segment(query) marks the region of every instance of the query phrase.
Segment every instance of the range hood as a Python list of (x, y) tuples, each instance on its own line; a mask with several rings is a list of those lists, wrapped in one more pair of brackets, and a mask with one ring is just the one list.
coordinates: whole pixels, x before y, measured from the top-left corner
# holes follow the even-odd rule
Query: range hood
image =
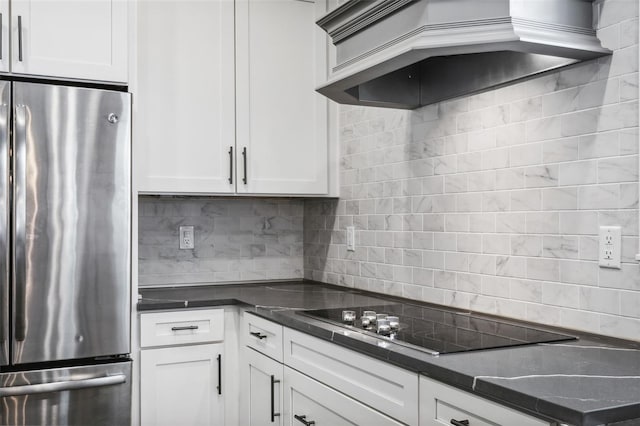
[(602, 47), (595, 30), (602, 0), (461, 0), (349, 0), (316, 22), (328, 33), (336, 47), (336, 62), (329, 80), (316, 91), (340, 103), (348, 104), (410, 109), (498, 87), (551, 70), (610, 54), (610, 50)]

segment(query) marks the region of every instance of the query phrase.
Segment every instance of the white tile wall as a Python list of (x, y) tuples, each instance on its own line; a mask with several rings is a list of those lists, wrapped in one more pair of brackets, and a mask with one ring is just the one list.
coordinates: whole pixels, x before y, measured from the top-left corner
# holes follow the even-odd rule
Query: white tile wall
[[(616, 51), (613, 55), (500, 89), (410, 111), (341, 106), (341, 200), (311, 200), (305, 203), (305, 276), (312, 279), (566, 327), (640, 340), (640, 271), (634, 256), (638, 250), (638, 8), (637, 0), (605, 0), (598, 33), (606, 46)], [(622, 225), (622, 270), (600, 269), (597, 264), (598, 226)], [(344, 229), (351, 224), (357, 228), (357, 251), (346, 251)]]
[[(139, 197), (139, 236), (138, 247), (139, 286), (246, 281), (273, 279), (298, 279), (303, 277), (303, 202), (299, 200), (247, 199), (176, 197)], [(195, 250), (179, 250), (179, 228), (182, 224), (195, 226)]]

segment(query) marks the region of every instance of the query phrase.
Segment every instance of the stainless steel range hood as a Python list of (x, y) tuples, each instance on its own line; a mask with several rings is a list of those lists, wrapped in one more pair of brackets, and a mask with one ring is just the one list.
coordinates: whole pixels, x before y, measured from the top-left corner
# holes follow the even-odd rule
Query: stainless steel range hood
[(610, 54), (610, 50), (603, 48), (594, 31), (602, 0), (349, 0), (316, 22), (330, 35), (336, 47), (336, 63), (329, 81), (316, 90), (341, 104), (348, 104), (411, 109), (505, 85), (535, 75), (579, 62)]

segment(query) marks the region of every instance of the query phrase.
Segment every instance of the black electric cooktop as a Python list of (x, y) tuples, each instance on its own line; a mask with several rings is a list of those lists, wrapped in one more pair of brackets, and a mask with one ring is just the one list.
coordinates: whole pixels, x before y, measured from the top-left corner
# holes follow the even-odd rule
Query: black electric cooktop
[[(356, 307), (302, 311), (298, 313), (335, 324), (402, 345), (413, 347), (427, 352), (433, 355), (534, 344), (575, 340), (575, 337), (537, 329), (530, 326), (519, 325), (475, 314), (454, 312), (436, 308), (405, 304), (386, 304), (377, 306)], [(363, 328), (362, 317), (364, 311), (371, 311), (399, 317), (399, 327), (384, 335), (378, 334), (374, 324)], [(343, 311), (354, 311), (356, 320), (351, 323), (343, 323)]]

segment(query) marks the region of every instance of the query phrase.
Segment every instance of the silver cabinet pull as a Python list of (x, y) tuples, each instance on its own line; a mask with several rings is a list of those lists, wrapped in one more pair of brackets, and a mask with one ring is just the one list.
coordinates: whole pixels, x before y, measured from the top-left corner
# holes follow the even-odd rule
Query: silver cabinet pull
[(189, 326), (176, 326), (171, 328), (172, 331), (195, 330), (196, 330), (200, 327), (195, 325), (191, 325)]
[(230, 165), (229, 177), (228, 182), (229, 180), (229, 184), (233, 184), (233, 146), (230, 146), (229, 153), (228, 151), (229, 156), (229, 160), (230, 162), (229, 167)]
[(17, 20), (18, 18), (18, 59), (21, 63), (23, 60), (23, 39), (22, 20), (22, 16), (18, 15)]
[(126, 383), (126, 375), (121, 374), (92, 378), (80, 380), (73, 380), (39, 384), (9, 387), (4, 387), (0, 388), (0, 397), (37, 394), (44, 393), (66, 391), (87, 388), (107, 386)]
[(246, 186), (247, 182), (247, 149), (245, 146), (242, 153), (243, 157), (244, 173), (243, 182)]

